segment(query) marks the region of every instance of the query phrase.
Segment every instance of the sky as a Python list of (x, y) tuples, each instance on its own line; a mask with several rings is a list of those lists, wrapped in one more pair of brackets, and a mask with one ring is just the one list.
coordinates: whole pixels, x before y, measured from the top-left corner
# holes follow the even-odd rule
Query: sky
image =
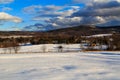
[(18, 30), (30, 31), (43, 31), (55, 29), (70, 27), (81, 25), (86, 25), (105, 26), (113, 26), (120, 25), (120, 0), (0, 0), (0, 31), (14, 31)]

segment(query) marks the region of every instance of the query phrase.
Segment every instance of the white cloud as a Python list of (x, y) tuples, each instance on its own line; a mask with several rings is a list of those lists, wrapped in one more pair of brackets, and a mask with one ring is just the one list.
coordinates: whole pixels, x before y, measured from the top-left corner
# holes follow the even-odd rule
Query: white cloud
[(14, 16), (13, 16), (9, 14), (4, 12), (0, 12), (0, 21), (5, 21), (3, 22), (11, 21), (17, 23), (21, 22), (23, 20), (21, 18)]
[(62, 28), (75, 26), (79, 25), (81, 20), (83, 19), (80, 17), (72, 17), (74, 18), (67, 17), (69, 18), (63, 17), (58, 17), (56, 18), (50, 19), (45, 22), (48, 22), (50, 24), (52, 24), (50, 25), (56, 28)]
[(4, 13), (4, 11), (11, 11), (13, 9), (8, 7), (4, 7), (1, 9)]
[(53, 11), (53, 12), (58, 10), (61, 9), (61, 6), (50, 5), (46, 6), (37, 5), (34, 5), (26, 7), (23, 9), (24, 14), (25, 13), (31, 13), (29, 14), (39, 13), (37, 12), (41, 13), (44, 12), (42, 13), (47, 13)]
[(24, 13), (33, 14), (40, 10), (42, 7), (43, 6), (37, 5), (33, 5), (31, 6), (25, 7), (23, 10)]
[(15, 0), (0, 0), (0, 4), (7, 4), (13, 2)]
[(107, 2), (116, 1), (120, 2), (120, 0), (93, 0), (93, 2)]
[(85, 3), (92, 2), (94, 0), (73, 0), (74, 3)]
[(105, 20), (104, 18), (99, 16), (96, 16), (92, 17), (94, 16), (91, 16), (87, 17), (82, 17), (82, 20), (80, 21), (81, 23), (79, 24), (83, 25), (87, 25), (85, 24), (90, 25), (94, 25), (104, 23), (106, 22), (106, 18)]
[(40, 18), (38, 19), (45, 17), (43, 18), (48, 17), (52, 17), (65, 16), (69, 16), (79, 9), (81, 7), (77, 6), (66, 6), (68, 7), (64, 6), (60, 6), (50, 5), (45, 6), (37, 5), (32, 5), (34, 6), (29, 6), (24, 8), (23, 11), (25, 13), (32, 14), (36, 15), (34, 16), (38, 18), (36, 19)]
[(74, 3), (83, 3), (87, 4), (96, 3), (97, 2), (98, 3), (102, 3), (107, 2), (116, 1), (120, 2), (120, 0), (73, 0)]

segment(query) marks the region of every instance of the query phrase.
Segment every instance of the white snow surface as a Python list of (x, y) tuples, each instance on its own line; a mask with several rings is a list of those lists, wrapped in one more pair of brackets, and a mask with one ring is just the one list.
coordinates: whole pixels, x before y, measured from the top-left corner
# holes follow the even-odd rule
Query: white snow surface
[(97, 35), (85, 36), (89, 38), (92, 37), (103, 37), (108, 36), (112, 36), (112, 34), (97, 34)]
[(43, 53), (25, 54), (0, 54), (0, 80), (120, 80), (120, 52), (71, 52), (68, 53)]
[[(80, 44), (41, 44), (39, 45), (33, 45), (21, 46), (19, 51), (17, 52), (22, 53), (42, 53), (43, 51), (43, 47), (45, 47), (45, 52), (58, 52), (57, 46), (58, 47), (59, 46), (63, 46), (63, 50), (64, 52), (67, 51), (67, 52), (70, 51), (80, 51)], [(6, 48), (0, 48), (0, 53), (4, 53), (4, 50)], [(11, 51), (7, 50), (5, 52), (9, 54), (10, 52)], [(14, 50), (12, 50), (12, 53), (14, 53)]]

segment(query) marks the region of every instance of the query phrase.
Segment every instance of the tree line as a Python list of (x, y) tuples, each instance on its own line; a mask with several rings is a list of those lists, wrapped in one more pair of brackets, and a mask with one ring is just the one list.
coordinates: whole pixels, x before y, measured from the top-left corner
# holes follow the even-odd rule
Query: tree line
[(105, 50), (120, 50), (120, 34), (113, 34), (112, 36), (96, 37), (88, 37), (90, 38), (79, 36), (65, 36), (67, 35), (63, 36), (62, 35), (56, 36), (44, 36), (40, 37), (42, 36), (25, 37), (21, 37), (13, 38), (14, 37), (10, 38), (0, 38), (0, 48), (3, 48), (4, 50), (4, 52), (5, 54), (8, 49), (11, 54), (11, 51), (14, 51), (16, 54), (20, 48), (20, 44), (24, 44), (29, 43), (33, 45), (40, 44), (63, 44), (61, 43), (68, 44), (77, 44), (75, 43), (80, 44), (82, 44), (83, 41), (86, 41), (87, 44), (89, 44), (87, 50), (94, 50), (93, 47), (97, 45), (101, 46), (102, 49), (102, 45), (106, 45), (109, 47)]

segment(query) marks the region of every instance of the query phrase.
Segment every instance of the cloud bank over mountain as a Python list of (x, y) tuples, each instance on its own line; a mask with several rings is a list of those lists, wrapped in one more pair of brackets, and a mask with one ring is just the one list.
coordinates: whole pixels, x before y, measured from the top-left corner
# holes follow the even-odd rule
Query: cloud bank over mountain
[[(55, 28), (55, 29), (68, 27), (80, 25), (92, 25), (111, 26), (117, 24), (115, 25), (119, 25), (120, 21), (120, 0), (83, 0), (85, 1), (81, 0), (75, 0), (73, 1), (74, 7), (73, 5), (67, 6), (54, 6), (56, 5), (43, 6), (37, 5), (26, 7), (22, 10), (26, 13), (33, 14), (36, 16), (33, 16), (33, 20), (36, 20), (43, 21), (45, 25), (42, 25), (44, 29), (45, 28), (49, 26)], [(84, 4), (84, 6), (81, 6), (81, 4)], [(113, 22), (113, 24), (109, 24), (111, 23)]]
[[(20, 29), (31, 30), (47, 30), (63, 28), (76, 26), (81, 25), (88, 25), (111, 26), (120, 25), (120, 0), (55, 0), (49, 0), (45, 1), (37, 0), (23, 0), (25, 1), (17, 0), (0, 0), (0, 24), (2, 23), (6, 30), (6, 27), (11, 28), (9, 27), (11, 23), (8, 22), (16, 23), (23, 22), (19, 25), (20, 27)], [(16, 25), (15, 23), (13, 26)]]

